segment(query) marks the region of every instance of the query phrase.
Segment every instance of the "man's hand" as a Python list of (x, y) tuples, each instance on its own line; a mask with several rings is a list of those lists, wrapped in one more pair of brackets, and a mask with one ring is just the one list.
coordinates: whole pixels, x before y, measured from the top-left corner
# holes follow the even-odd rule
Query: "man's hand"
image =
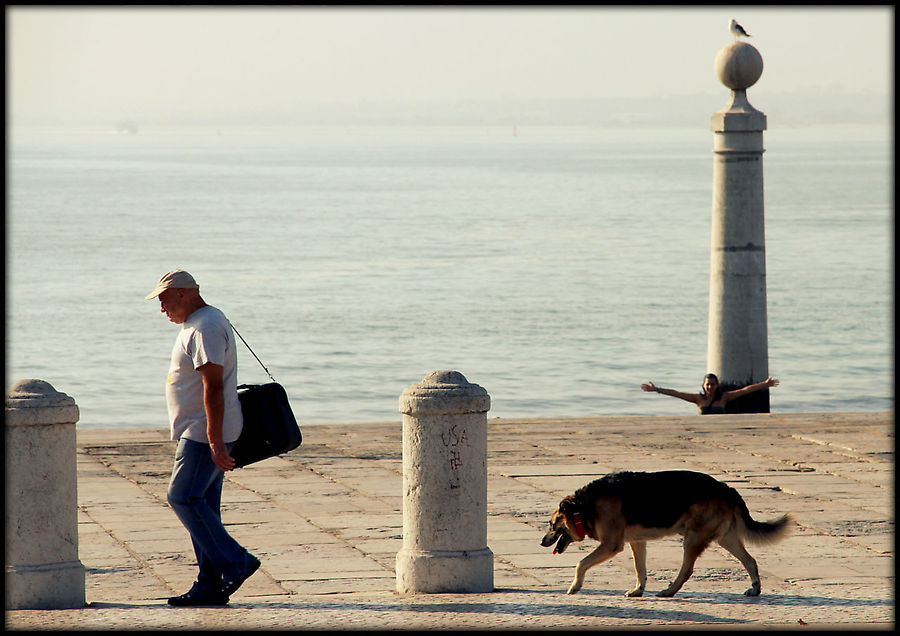
[(226, 472), (234, 469), (235, 465), (235, 460), (230, 455), (224, 443), (220, 442), (221, 443), (210, 443), (211, 457), (218, 468)]

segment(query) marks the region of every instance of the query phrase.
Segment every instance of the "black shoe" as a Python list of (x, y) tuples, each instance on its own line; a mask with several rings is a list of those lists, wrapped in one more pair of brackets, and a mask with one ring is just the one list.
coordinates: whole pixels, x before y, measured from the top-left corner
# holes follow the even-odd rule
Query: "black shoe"
[(228, 598), (254, 573), (258, 570), (261, 564), (259, 560), (252, 556), (253, 561), (247, 570), (242, 575), (232, 578), (223, 577), (223, 585), (219, 590), (219, 595)]
[(174, 606), (186, 607), (209, 606), (223, 606), (227, 604), (229, 600), (228, 595), (224, 595), (220, 593), (213, 593), (201, 594), (193, 587), (190, 591), (179, 596), (172, 597), (167, 600), (168, 604)]

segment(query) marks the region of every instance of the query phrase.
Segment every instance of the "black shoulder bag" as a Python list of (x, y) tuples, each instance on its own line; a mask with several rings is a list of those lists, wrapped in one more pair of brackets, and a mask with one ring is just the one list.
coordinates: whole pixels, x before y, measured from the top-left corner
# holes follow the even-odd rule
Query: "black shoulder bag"
[(285, 390), (275, 379), (232, 324), (234, 331), (260, 364), (272, 382), (263, 384), (240, 384), (237, 389), (243, 416), (243, 428), (230, 453), (235, 461), (235, 469), (261, 460), (288, 452), (298, 447), (302, 441), (302, 435), (289, 403)]

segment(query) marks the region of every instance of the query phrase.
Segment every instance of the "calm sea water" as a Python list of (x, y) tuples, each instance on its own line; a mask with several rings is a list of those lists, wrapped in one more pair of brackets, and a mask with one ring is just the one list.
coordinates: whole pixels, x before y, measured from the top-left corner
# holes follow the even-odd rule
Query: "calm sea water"
[[(701, 125), (695, 130), (607, 130), (588, 128), (421, 128), (143, 131), (133, 136), (84, 131), (10, 132), (7, 139), (6, 383), (40, 377), (77, 400), (81, 427), (167, 426), (163, 384), (176, 328), (159, 311), (158, 302), (143, 300), (162, 273), (179, 266), (195, 274), (206, 301), (222, 309), (288, 393), (300, 422), (399, 421), (398, 395), (435, 369), (457, 369), (492, 395), (491, 417), (595, 416), (621, 414), (694, 414), (693, 404), (639, 391), (646, 380), (681, 390), (697, 390), (706, 365), (713, 134)], [(772, 412), (892, 410), (893, 406), (893, 231), (891, 134), (880, 128), (767, 130), (765, 172), (769, 349), (769, 371), (783, 382), (771, 394)], [(265, 372), (239, 342), (240, 381), (265, 382)]]

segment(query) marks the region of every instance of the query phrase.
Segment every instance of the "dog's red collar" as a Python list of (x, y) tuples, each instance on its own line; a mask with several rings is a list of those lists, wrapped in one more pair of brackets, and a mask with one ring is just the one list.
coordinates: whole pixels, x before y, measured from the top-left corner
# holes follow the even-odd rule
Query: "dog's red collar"
[(580, 539), (584, 539), (586, 535), (586, 532), (583, 526), (580, 513), (575, 511), (573, 515), (574, 521), (575, 529)]

